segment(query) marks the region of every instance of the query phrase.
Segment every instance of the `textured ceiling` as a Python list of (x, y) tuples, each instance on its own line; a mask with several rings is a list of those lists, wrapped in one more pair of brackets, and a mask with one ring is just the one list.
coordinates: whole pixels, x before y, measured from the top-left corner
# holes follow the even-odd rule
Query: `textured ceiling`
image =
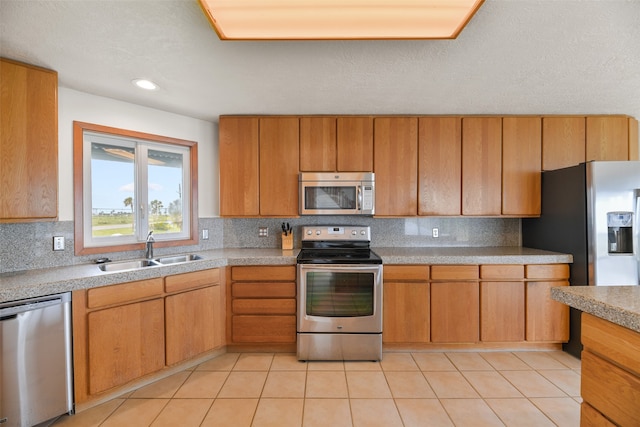
[[(0, 55), (58, 71), (60, 86), (211, 121), (221, 114), (553, 114), (627, 114), (640, 118), (640, 0), (487, 0), (456, 40), (424, 41), (220, 42), (195, 0), (72, 0), (0, 0)], [(162, 90), (150, 93), (134, 88), (130, 82), (137, 77), (149, 78), (160, 85)]]

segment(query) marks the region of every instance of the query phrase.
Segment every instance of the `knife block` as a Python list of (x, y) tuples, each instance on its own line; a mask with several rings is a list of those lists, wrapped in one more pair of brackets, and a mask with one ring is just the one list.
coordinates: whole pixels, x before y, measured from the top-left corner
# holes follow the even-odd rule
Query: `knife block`
[(292, 250), (293, 248), (293, 234), (294, 233), (290, 232), (286, 236), (285, 233), (282, 233), (282, 249), (285, 250)]

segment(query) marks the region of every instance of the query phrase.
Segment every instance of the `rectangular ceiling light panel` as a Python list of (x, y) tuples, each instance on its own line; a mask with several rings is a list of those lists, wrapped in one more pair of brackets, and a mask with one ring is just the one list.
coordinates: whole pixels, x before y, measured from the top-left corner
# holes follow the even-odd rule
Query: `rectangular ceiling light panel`
[(199, 0), (201, 6), (220, 38), (224, 40), (338, 40), (361, 39), (450, 39), (456, 37), (485, 0), (323, 0)]

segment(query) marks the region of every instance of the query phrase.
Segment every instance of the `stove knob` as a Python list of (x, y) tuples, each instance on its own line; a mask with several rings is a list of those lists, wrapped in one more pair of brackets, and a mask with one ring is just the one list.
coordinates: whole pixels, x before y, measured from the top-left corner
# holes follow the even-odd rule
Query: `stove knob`
[(367, 232), (363, 230), (359, 233), (362, 235), (365, 235), (366, 233)]
[(320, 235), (321, 233), (320, 229), (319, 231), (318, 229), (316, 232), (316, 235)]
[(306, 234), (308, 235), (312, 235), (312, 230), (308, 230)]
[(354, 230), (350, 233), (355, 236), (357, 233), (357, 232), (358, 231)]

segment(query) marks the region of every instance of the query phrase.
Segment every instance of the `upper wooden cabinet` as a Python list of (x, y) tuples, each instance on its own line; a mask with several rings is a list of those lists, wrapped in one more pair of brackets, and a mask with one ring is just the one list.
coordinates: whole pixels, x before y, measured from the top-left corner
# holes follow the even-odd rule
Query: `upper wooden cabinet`
[(222, 116), (219, 123), (220, 167), (220, 210), (222, 216), (241, 217), (274, 216), (298, 216), (299, 134), (298, 117), (244, 117)]
[(300, 117), (300, 172), (373, 172), (373, 117)]
[(263, 116), (259, 117), (221, 116), (220, 121), (220, 185), (221, 215), (229, 217), (298, 217), (298, 173), (303, 172), (376, 172), (376, 216), (499, 216), (526, 217), (539, 215), (541, 210), (541, 171), (576, 165), (588, 160), (638, 160), (638, 120), (627, 116), (483, 116), (448, 117), (356, 116)]
[(342, 172), (372, 172), (374, 152), (373, 145), (373, 117), (337, 117), (337, 171)]
[(0, 153), (0, 222), (18, 222), (40, 220), (55, 220), (57, 216), (58, 163), (58, 151), (57, 72), (5, 59), (0, 60)]
[(462, 122), (462, 215), (501, 215), (502, 153), (502, 117), (463, 117)]
[(298, 216), (299, 140), (299, 121), (297, 117), (272, 117), (260, 119), (260, 160), (260, 216)]
[(585, 161), (598, 160), (616, 160), (620, 161), (633, 160), (638, 160), (638, 121), (634, 118), (626, 116), (554, 116), (550, 117), (543, 117), (543, 133), (542, 170), (552, 170), (576, 165)]
[(461, 215), (461, 208), (462, 145), (461, 138), (461, 118), (457, 117), (419, 117), (418, 144), (418, 215)]
[(541, 119), (537, 117), (505, 117), (502, 121), (502, 215), (530, 216), (541, 215)]
[(585, 161), (585, 117), (544, 117), (542, 120), (542, 170), (553, 170), (578, 164)]
[(418, 119), (413, 117), (380, 117), (374, 119), (374, 171), (376, 175), (376, 216), (415, 216), (417, 212), (417, 185)]
[(586, 161), (595, 160), (629, 160), (629, 133), (628, 118), (623, 116), (605, 116), (601, 117), (586, 117)]
[(259, 119), (255, 117), (224, 117), (220, 117), (219, 128), (220, 189), (220, 212), (222, 216), (259, 216), (259, 210)]
[(336, 139), (336, 117), (300, 117), (300, 171), (309, 172), (329, 172), (336, 171), (336, 156), (337, 152)]

